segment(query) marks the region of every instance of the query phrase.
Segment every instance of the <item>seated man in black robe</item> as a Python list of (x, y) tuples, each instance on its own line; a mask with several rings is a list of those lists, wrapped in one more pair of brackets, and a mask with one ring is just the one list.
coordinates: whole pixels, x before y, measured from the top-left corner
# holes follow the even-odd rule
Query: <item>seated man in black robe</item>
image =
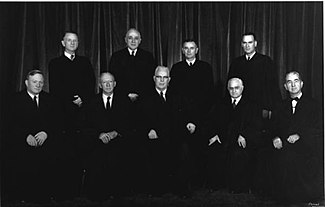
[(282, 202), (296, 203), (297, 202), (310, 202), (319, 199), (323, 196), (323, 169), (322, 164), (324, 164), (323, 157), (323, 132), (321, 119), (322, 111), (319, 107), (316, 101), (306, 96), (302, 91), (304, 83), (301, 78), (301, 76), (297, 71), (293, 71), (286, 74), (284, 87), (289, 92), (289, 98), (283, 100), (281, 104), (275, 111), (273, 118), (272, 136), (274, 149), (273, 154), (273, 174), (274, 194), (275, 198)]

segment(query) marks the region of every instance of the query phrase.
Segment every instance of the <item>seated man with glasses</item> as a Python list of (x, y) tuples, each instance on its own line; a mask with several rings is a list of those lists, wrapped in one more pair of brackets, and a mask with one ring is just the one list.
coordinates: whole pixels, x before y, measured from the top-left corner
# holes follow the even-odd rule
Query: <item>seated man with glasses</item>
[(149, 177), (149, 186), (147, 186), (150, 194), (158, 195), (173, 190), (170, 188), (172, 183), (171, 176), (175, 171), (176, 162), (176, 149), (178, 145), (179, 138), (179, 134), (182, 130), (186, 132), (186, 123), (182, 117), (184, 112), (182, 108), (181, 98), (170, 93), (168, 89), (168, 85), (170, 80), (169, 69), (163, 66), (158, 66), (155, 71), (153, 78), (155, 85), (152, 89), (153, 91), (152, 95), (145, 98), (141, 103), (142, 125), (142, 134), (146, 141), (146, 160), (148, 164), (148, 170), (147, 174)]

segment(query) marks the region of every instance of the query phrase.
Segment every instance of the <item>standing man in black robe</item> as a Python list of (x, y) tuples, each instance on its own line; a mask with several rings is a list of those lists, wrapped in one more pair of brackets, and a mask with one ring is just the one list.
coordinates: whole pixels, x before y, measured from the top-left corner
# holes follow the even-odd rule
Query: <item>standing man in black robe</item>
[(180, 149), (183, 159), (182, 170), (183, 174), (182, 177), (185, 186), (189, 187), (188, 190), (192, 187), (201, 187), (204, 179), (205, 160), (206, 160), (204, 156), (207, 144), (207, 138), (203, 137), (202, 130), (202, 126), (213, 103), (214, 88), (212, 68), (210, 64), (201, 60), (198, 60), (196, 56), (199, 50), (194, 39), (188, 39), (184, 41), (183, 40), (182, 51), (185, 57), (183, 61), (174, 64), (171, 69), (170, 92), (184, 98), (188, 114), (187, 118), (189, 121), (186, 127), (188, 130)]
[(60, 176), (66, 187), (60, 190), (61, 194), (57, 197), (73, 198), (79, 194), (79, 186), (81, 182), (81, 178), (83, 169), (82, 162), (84, 154), (81, 150), (85, 147), (82, 144), (84, 140), (83, 131), (85, 124), (85, 107), (95, 92), (95, 78), (93, 69), (91, 63), (87, 57), (77, 55), (76, 52), (79, 43), (77, 33), (70, 31), (66, 31), (61, 43), (64, 48), (64, 54), (49, 61), (49, 92), (58, 99), (61, 103), (64, 116), (64, 125), (63, 135), (65, 144), (62, 148), (62, 163), (67, 170), (65, 174)]
[(144, 150), (145, 139), (141, 136), (140, 131), (141, 115), (139, 111), (139, 105), (142, 99), (152, 93), (152, 89), (154, 86), (152, 79), (156, 67), (156, 63), (152, 54), (152, 53), (140, 48), (139, 46), (142, 40), (140, 32), (134, 28), (130, 28), (125, 35), (125, 39), (126, 47), (113, 53), (109, 63), (109, 72), (111, 72), (118, 81), (116, 88), (116, 92), (128, 96), (131, 103), (131, 114), (130, 116), (133, 135), (129, 138), (132, 143), (129, 150), (129, 158), (134, 160), (130, 162), (134, 165), (129, 168), (133, 169), (133, 173), (129, 176), (134, 176), (133, 181), (135, 183), (130, 183), (133, 187), (135, 192), (144, 192), (145, 188), (143, 184), (145, 181), (145, 171), (144, 173), (145, 165), (144, 161), (145, 157)]
[(233, 77), (237, 77), (241, 79), (245, 84), (245, 88), (244, 95), (248, 97), (251, 101), (256, 103), (260, 109), (260, 113), (263, 118), (264, 122), (264, 129), (266, 130), (269, 125), (269, 120), (271, 116), (272, 111), (277, 103), (281, 100), (281, 96), (278, 84), (278, 80), (276, 68), (274, 63), (270, 57), (259, 53), (256, 51), (257, 47), (257, 40), (255, 34), (251, 32), (242, 35), (242, 40), (241, 45), (243, 49), (244, 55), (238, 57), (233, 60), (230, 66), (228, 75), (228, 79)]

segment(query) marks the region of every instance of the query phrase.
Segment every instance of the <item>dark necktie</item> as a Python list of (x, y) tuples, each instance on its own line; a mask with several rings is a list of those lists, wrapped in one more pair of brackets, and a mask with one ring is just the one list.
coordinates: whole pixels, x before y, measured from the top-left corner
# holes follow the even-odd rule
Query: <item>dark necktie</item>
[(252, 58), (248, 56), (247, 61), (248, 61)]
[(110, 98), (112, 97), (108, 96), (107, 99), (106, 106), (106, 110), (110, 110), (111, 106), (110, 105)]
[(73, 61), (75, 57), (75, 55), (73, 53), (71, 56), (71, 60)]
[(37, 96), (34, 96), (33, 101), (36, 108), (38, 108), (37, 100)]
[(135, 56), (135, 52), (136, 51), (132, 50), (132, 54), (130, 55)]
[[(299, 100), (299, 98), (297, 97), (293, 98), (291, 98), (292, 112), (293, 115), (295, 112), (296, 107)], [(292, 101), (296, 101), (295, 105), (294, 102)]]
[(236, 106), (236, 99), (234, 99), (232, 103), (233, 108), (237, 107)]
[(189, 67), (193, 66), (193, 64), (191, 61), (189, 65), (191, 66)]
[(164, 104), (166, 100), (165, 99), (163, 95), (163, 92), (161, 90), (160, 95), (163, 102)]

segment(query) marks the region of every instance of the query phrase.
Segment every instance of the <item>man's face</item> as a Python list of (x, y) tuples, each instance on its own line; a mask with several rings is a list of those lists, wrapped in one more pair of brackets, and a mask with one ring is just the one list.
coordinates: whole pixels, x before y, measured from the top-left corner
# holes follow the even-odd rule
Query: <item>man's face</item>
[(185, 42), (183, 45), (183, 46), (182, 50), (184, 55), (185, 55), (186, 59), (190, 61), (194, 59), (195, 58), (198, 51), (198, 49), (195, 43), (196, 42)]
[(132, 51), (133, 50), (137, 49), (139, 45), (141, 42), (141, 38), (140, 33), (136, 30), (131, 30), (133, 29), (129, 30), (127, 34), (126, 33), (125, 42), (127, 43), (128, 49), (129, 47)]
[(245, 54), (249, 55), (253, 53), (256, 49), (257, 43), (258, 42), (254, 40), (254, 36), (252, 35), (245, 35), (244, 37), (243, 35), (242, 43), (242, 47), (245, 53)]
[(113, 92), (116, 85), (116, 81), (115, 81), (113, 76), (109, 74), (106, 74), (106, 73), (102, 75), (100, 80), (99, 87), (102, 88), (104, 94), (107, 95), (111, 95)]
[(242, 84), (239, 80), (235, 79), (233, 79), (229, 81), (228, 85), (228, 89), (229, 93), (232, 98), (237, 98), (241, 96), (243, 91), (243, 87), (244, 88)]
[(64, 48), (65, 46), (65, 51), (69, 53), (74, 53), (78, 47), (78, 38), (76, 34), (72, 33), (66, 33), (62, 41), (61, 42), (63, 46)]
[(286, 77), (286, 83), (284, 85), (285, 89), (289, 92), (291, 96), (294, 96), (300, 94), (303, 86), (303, 81), (301, 80), (300, 79), (298, 74), (294, 73), (288, 73)]
[(44, 84), (44, 80), (43, 75), (39, 74), (34, 74), (36, 75), (30, 76), (29, 75), (28, 80), (25, 80), (25, 84), (27, 88), (28, 92), (29, 92), (34, 95), (35, 95), (39, 94), (42, 90)]
[(163, 70), (158, 70), (154, 77), (154, 80), (156, 88), (162, 91), (166, 89), (167, 89), (170, 79), (168, 72), (166, 70), (162, 69)]

